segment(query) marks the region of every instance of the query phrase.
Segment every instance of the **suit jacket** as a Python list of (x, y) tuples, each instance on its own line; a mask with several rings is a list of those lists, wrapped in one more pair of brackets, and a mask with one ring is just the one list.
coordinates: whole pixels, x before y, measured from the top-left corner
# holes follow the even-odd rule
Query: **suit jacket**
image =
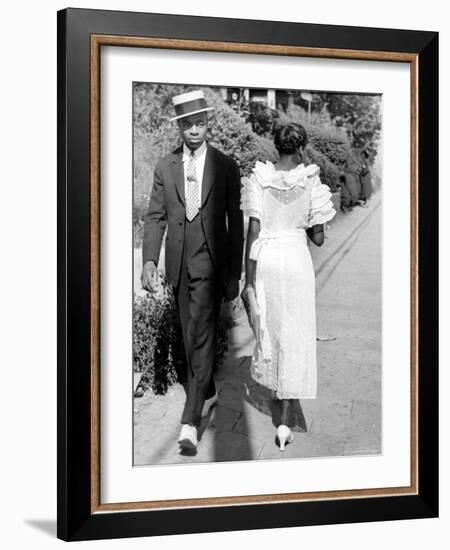
[[(202, 229), (214, 266), (221, 281), (225, 286), (231, 277), (240, 278), (242, 265), (243, 237), (243, 215), (240, 209), (240, 173), (236, 162), (212, 146), (207, 145), (202, 187), (202, 194), (200, 212)], [(182, 146), (158, 161), (155, 169), (153, 187), (148, 210), (144, 218), (143, 263), (152, 260), (158, 265), (161, 244), (166, 227), (167, 231), (165, 257), (166, 277), (172, 285), (177, 286), (179, 278), (184, 241), (185, 213), (184, 182), (184, 172), (182, 158)]]

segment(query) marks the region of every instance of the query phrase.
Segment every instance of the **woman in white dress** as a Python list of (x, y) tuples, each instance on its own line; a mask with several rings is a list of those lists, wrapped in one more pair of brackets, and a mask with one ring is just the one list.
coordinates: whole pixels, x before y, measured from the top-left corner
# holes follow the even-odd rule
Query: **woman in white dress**
[(281, 402), (281, 422), (277, 429), (277, 438), (281, 452), (294, 438), (289, 425), (289, 413), (296, 399), (315, 399), (317, 390), (315, 290), (315, 276), (307, 241), (308, 237), (316, 246), (322, 246), (324, 239), (323, 224), (332, 219), (335, 214), (329, 188), (320, 182), (319, 167), (313, 164), (306, 166), (301, 162), (307, 141), (306, 131), (301, 125), (292, 123), (281, 127), (276, 134), (274, 143), (280, 155), (277, 164), (257, 162), (250, 177), (243, 179), (242, 209), (249, 218), (246, 252), (246, 283), (242, 296), (248, 310), (251, 303), (256, 303), (256, 315), (258, 322), (253, 324), (256, 335), (256, 343), (252, 361), (251, 376), (260, 384), (270, 389)]

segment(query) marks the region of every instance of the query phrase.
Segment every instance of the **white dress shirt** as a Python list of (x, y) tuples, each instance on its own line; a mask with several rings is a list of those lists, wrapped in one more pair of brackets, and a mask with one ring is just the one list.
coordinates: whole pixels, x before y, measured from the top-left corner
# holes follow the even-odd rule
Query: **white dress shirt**
[[(199, 200), (199, 208), (201, 204), (202, 190), (202, 184), (206, 154), (207, 147), (206, 142), (202, 142), (204, 143), (194, 152), (194, 159), (195, 165), (198, 184)], [(188, 185), (186, 171), (186, 164), (189, 160), (191, 156), (191, 150), (183, 142), (183, 158), (182, 160), (184, 168), (184, 176), (185, 192), (185, 196), (187, 196), (187, 187)]]

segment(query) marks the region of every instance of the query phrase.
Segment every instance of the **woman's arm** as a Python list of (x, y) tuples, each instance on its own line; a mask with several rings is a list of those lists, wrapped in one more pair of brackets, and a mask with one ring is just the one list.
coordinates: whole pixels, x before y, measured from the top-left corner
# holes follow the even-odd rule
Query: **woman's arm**
[(247, 238), (245, 254), (245, 265), (246, 283), (246, 287), (254, 284), (255, 273), (256, 267), (256, 261), (250, 259), (250, 252), (253, 242), (258, 238), (260, 230), (260, 221), (256, 218), (250, 216), (249, 220)]
[(323, 244), (324, 240), (324, 228), (323, 224), (317, 224), (308, 229), (307, 230), (307, 234), (308, 236), (314, 244), (320, 247)]

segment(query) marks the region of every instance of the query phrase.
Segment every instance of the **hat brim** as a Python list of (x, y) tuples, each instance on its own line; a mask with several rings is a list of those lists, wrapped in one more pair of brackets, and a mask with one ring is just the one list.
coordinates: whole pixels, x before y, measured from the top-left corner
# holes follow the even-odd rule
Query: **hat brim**
[(174, 117), (170, 118), (169, 120), (170, 122), (183, 118), (197, 114), (203, 112), (214, 110), (214, 107), (206, 107), (208, 108), (204, 108), (187, 113)]

